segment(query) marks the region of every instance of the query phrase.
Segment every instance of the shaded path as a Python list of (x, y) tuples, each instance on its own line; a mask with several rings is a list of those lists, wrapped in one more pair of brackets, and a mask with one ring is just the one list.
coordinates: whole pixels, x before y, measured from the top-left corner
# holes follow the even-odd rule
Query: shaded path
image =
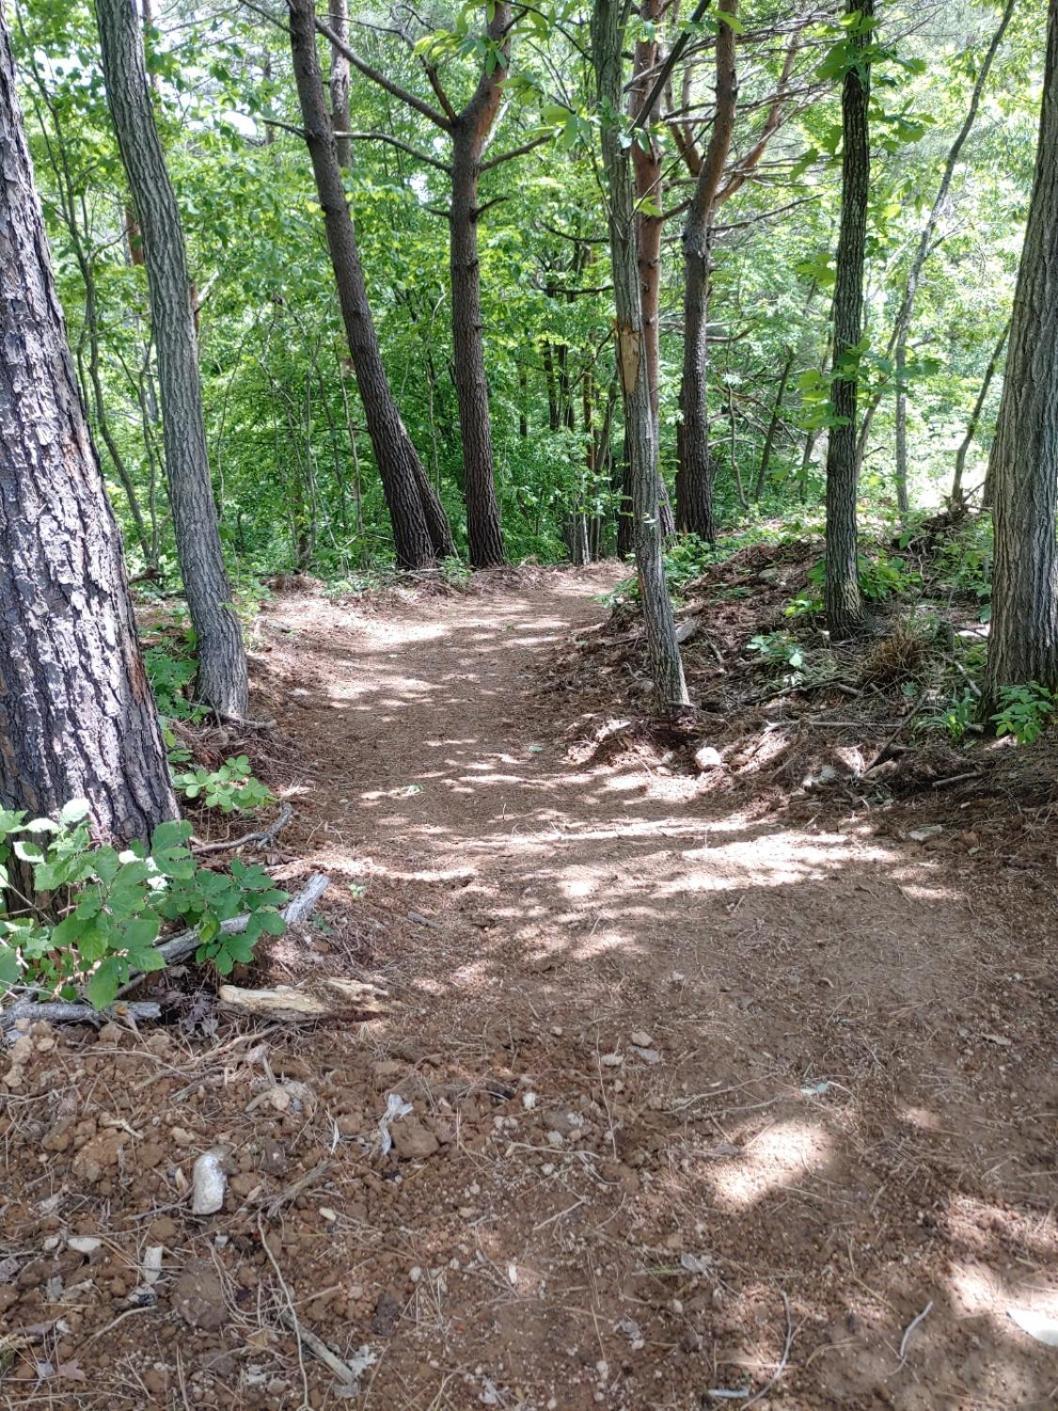
[[(539, 703), (540, 669), (557, 642), (603, 615), (597, 598), (611, 574), (548, 575), (541, 586), (375, 607), (364, 617), (314, 598), (278, 599), (261, 630), (269, 676), (285, 681), (280, 723), (304, 751), (295, 770), (307, 859), (366, 891), (334, 916), (402, 999), (391, 1021), (364, 1029), (348, 1081), (399, 1086), (443, 1142), (414, 1173), (404, 1205), (391, 1189), (367, 1208), (376, 1281), (389, 1260), (430, 1272), (432, 1298), (415, 1282), (372, 1385), (372, 1406), (697, 1407), (708, 1388), (762, 1387), (793, 1333), (787, 1368), (768, 1405), (923, 1408), (1050, 1405), (1058, 1364), (1008, 1322), (1010, 1304), (1058, 1312), (1053, 1129), (1055, 1020), (1045, 919), (1018, 876), (976, 876), (963, 856), (873, 837), (867, 819), (826, 816), (807, 829), (750, 817), (652, 762), (572, 767), (559, 736), (563, 702)], [(350, 1037), (321, 1036), (321, 1063), (349, 1064)], [(900, 1360), (902, 1332), (929, 1301), (933, 1306)]]

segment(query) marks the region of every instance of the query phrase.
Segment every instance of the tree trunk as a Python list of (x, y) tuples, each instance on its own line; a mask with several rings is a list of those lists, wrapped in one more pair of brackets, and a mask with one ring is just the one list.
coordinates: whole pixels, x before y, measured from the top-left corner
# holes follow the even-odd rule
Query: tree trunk
[[(964, 437), (957, 451), (950, 498), (951, 508), (961, 508), (964, 504), (963, 482), (967, 457), (977, 431), (990, 388), (1008, 339), (1011, 325), (1008, 320), (990, 358)], [(983, 494), (983, 505), (988, 508), (992, 501), (990, 484), (987, 477)]]
[[(636, 220), (637, 262), (639, 271), (645, 354), (653, 415), (657, 426), (659, 408), (660, 300), (663, 221), (661, 209), (663, 195), (661, 146), (651, 129), (655, 114), (646, 114), (643, 127), (644, 141), (633, 142), (631, 150), (637, 203)], [(638, 39), (634, 48), (633, 79), (629, 96), (629, 116), (639, 118), (653, 86), (660, 50), (657, 32), (666, 0), (643, 0), (640, 10), (640, 20), (655, 27), (646, 36)]]
[(622, 0), (596, 0), (591, 19), (591, 47), (602, 121), (602, 151), (608, 199), (608, 215), (615, 302), (618, 365), (625, 399), (625, 417), (630, 469), (633, 527), (638, 582), (652, 675), (659, 703), (663, 711), (675, 711), (689, 704), (664, 567), (658, 493), (657, 452), (646, 359), (643, 355), (643, 329), (635, 241), (633, 184), (627, 152), (621, 145), (620, 123), (624, 29)]
[(289, 0), (292, 58), (308, 148), (310, 154), (351, 358), (391, 520), (398, 566), (409, 569), (427, 568), (453, 551), (449, 526), (401, 419), (385, 371), (367, 295), (352, 218), (346, 200), (333, 133), (326, 104), (316, 47), (314, 0)]
[(713, 223), (719, 191), (732, 140), (737, 100), (736, 37), (733, 28), (723, 22), (723, 14), (735, 16), (739, 0), (720, 0), (716, 41), (716, 106), (708, 149), (698, 172), (682, 236), (685, 271), (684, 282), (684, 339), (680, 402), (681, 417), (677, 440), (677, 520), (682, 528), (712, 542), (716, 535), (712, 488), (712, 464), (709, 447), (707, 379), (708, 367), (708, 297)]
[(775, 438), (779, 427), (786, 388), (795, 358), (795, 351), (791, 348), (788, 352), (781, 372), (774, 405), (767, 432), (754, 488), (754, 501), (759, 502), (764, 494)]
[(1050, 0), (1043, 103), (1035, 177), (1015, 298), (1006, 375), (991, 463), (994, 493), (995, 556), (992, 617), (987, 668), (986, 704), (993, 707), (1003, 686), (1035, 681), (1052, 688), (1058, 686), (1058, 563), (1056, 559), (1056, 488), (1058, 484), (1058, 0)]
[(452, 147), (450, 226), (450, 257), (454, 372), (462, 441), (469, 555), (475, 569), (503, 564), (505, 557), (496, 487), (487, 379), (485, 369), (477, 229), (479, 213), (478, 190), (482, 155), (498, 116), (509, 59), (510, 4), (495, 3), (486, 35), (498, 48), (490, 53), (473, 97), (451, 125)]
[(897, 345), (895, 362), (896, 392), (895, 421), (895, 472), (894, 477), (898, 511), (902, 516), (909, 512), (908, 478), (908, 453), (907, 430), (908, 401), (905, 384), (906, 374), (906, 342), (902, 337)]
[(833, 308), (834, 330), (833, 343), (832, 424), (829, 432), (826, 471), (826, 554), (825, 607), (830, 634), (835, 641), (849, 637), (862, 627), (864, 617), (858, 574), (857, 494), (858, 490), (857, 421), (859, 345), (862, 333), (862, 312), (870, 163), (868, 110), (870, 87), (869, 46), (873, 44), (874, 0), (847, 0), (849, 61), (842, 92), (843, 137), (842, 202)]
[[(352, 139), (348, 135), (351, 127), (350, 104), (350, 66), (348, 58), (337, 46), (331, 46), (329, 87), (331, 104), (331, 120), (336, 136), (337, 163), (344, 169), (350, 169), (352, 165)], [(348, 45), (349, 31), (348, 0), (329, 0), (329, 18), (335, 34), (344, 44)]]
[(139, 23), (134, 0), (97, 0), (96, 8), (107, 98), (125, 170), (142, 228), (149, 294), (161, 385), (165, 457), (176, 542), (190, 616), (197, 636), (197, 696), (223, 717), (245, 718), (248, 701), (247, 664), (224, 562), (208, 464), (195, 331), (184, 243), (179, 213), (153, 117)]
[(15, 76), (6, 25), (0, 13), (0, 293), (0, 633), (0, 805), (36, 816), (51, 815), (73, 798), (88, 799), (95, 836), (123, 842), (146, 837), (159, 822), (177, 816), (155, 709), (140, 657), (118, 533), (86, 425), (58, 303), (15, 88)]

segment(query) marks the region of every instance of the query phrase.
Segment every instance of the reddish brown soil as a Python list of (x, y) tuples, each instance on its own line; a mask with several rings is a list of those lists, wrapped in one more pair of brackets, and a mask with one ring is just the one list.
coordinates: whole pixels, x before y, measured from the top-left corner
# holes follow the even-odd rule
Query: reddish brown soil
[[(393, 995), (387, 1017), (300, 1030), (210, 1016), (150, 1031), (34, 1033), (18, 1041), (0, 1110), (7, 1178), (2, 1194), (0, 1396), (6, 1406), (291, 1408), (343, 1404), (333, 1376), (289, 1331), (293, 1318), (344, 1358), (370, 1350), (356, 1405), (384, 1411), (482, 1407), (691, 1411), (691, 1407), (1004, 1408), (1054, 1404), (1058, 1352), (1029, 1338), (1008, 1319), (1010, 1307), (1058, 1313), (1053, 868), (1013, 868), (962, 840), (956, 800), (944, 833), (917, 842), (914, 809), (820, 800), (816, 814), (779, 816), (641, 751), (576, 765), (563, 742), (570, 702), (539, 691), (557, 644), (604, 616), (596, 596), (614, 577), (599, 570), (501, 582), (486, 591), (347, 608), (312, 594), (278, 596), (256, 628), (259, 707), (279, 718), (273, 775), (298, 812), (270, 863), (290, 883), (317, 868), (334, 878), (317, 920), (278, 941), (264, 966), (271, 980), (308, 985), (328, 973), (376, 981)], [(221, 1214), (192, 1217), (185, 1192), (195, 1156), (221, 1145), (233, 1175)], [(415, 1111), (392, 1125), (397, 1151), (381, 1157), (373, 1145), (388, 1093), (401, 1093)], [(135, 1295), (147, 1246), (163, 1246), (162, 1273), (147, 1295)], [(315, 1174), (273, 1215), (266, 1202), (310, 1171)], [(70, 1236), (101, 1240), (85, 1254)]]

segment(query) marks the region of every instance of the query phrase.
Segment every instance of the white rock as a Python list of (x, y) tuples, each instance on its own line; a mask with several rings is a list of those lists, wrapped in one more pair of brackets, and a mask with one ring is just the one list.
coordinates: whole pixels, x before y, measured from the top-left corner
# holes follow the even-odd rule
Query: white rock
[(192, 1212), (197, 1215), (207, 1215), (216, 1213), (222, 1208), (227, 1184), (227, 1179), (222, 1162), (222, 1153), (217, 1150), (210, 1150), (199, 1156), (194, 1164), (192, 1176)]
[(89, 1236), (71, 1236), (67, 1241), (69, 1248), (87, 1256), (99, 1249), (102, 1243), (101, 1239)]
[(630, 1042), (635, 1046), (641, 1048), (651, 1048), (655, 1045), (653, 1039), (649, 1032), (642, 1030), (632, 1031), (630, 1038)]

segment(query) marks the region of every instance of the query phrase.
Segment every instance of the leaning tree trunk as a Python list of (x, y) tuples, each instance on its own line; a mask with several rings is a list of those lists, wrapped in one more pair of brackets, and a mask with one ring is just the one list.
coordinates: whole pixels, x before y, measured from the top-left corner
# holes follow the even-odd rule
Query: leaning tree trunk
[[(992, 353), (962, 441), (956, 455), (950, 498), (951, 509), (962, 509), (965, 505), (963, 483), (967, 458), (975, 437), (991, 386), (1010, 333), (1010, 321), (1008, 320)], [(982, 503), (985, 508), (990, 507), (992, 502), (991, 485), (986, 477), (982, 495)]]
[(224, 562), (208, 462), (191, 295), (180, 216), (153, 117), (139, 20), (134, 0), (96, 0), (107, 101), (143, 235), (151, 313), (162, 393), (163, 439), (175, 538), (191, 620), (196, 633), (198, 662), (197, 696), (223, 717), (244, 718), (248, 708), (247, 663)]
[(485, 369), (477, 226), (479, 216), (478, 191), (482, 155), (498, 116), (507, 72), (511, 6), (498, 2), (492, 9), (487, 35), (497, 47), (489, 56), (473, 97), (452, 123), (452, 193), (449, 217), (453, 360), (463, 453), (469, 553), (472, 565), (478, 569), (499, 565), (505, 561), (499, 506), (497, 498), (487, 379)]
[(352, 218), (347, 203), (317, 55), (313, 0), (289, 0), (290, 30), (294, 72), (326, 235), (349, 347), (369, 433), (391, 518), (397, 562), (404, 569), (426, 568), (453, 552), (450, 528), (405, 427), (389, 385), (368, 300)]
[(145, 839), (159, 822), (177, 816), (155, 709), (139, 653), (118, 533), (86, 425), (58, 303), (15, 88), (15, 77), (7, 30), (0, 11), (0, 307), (0, 651), (0, 806), (48, 816), (76, 797), (89, 801), (94, 834), (102, 839)]
[(638, 581), (652, 675), (661, 709), (674, 712), (689, 703), (663, 560), (663, 539), (659, 517), (657, 450), (646, 359), (643, 355), (643, 327), (635, 243), (633, 186), (627, 151), (622, 147), (619, 123), (624, 29), (622, 0), (596, 0), (591, 19), (592, 62), (595, 72), (602, 122), (602, 150), (608, 200), (608, 215), (615, 302), (618, 365), (625, 399), (625, 420), (630, 473), (634, 541)]
[(678, 433), (677, 520), (681, 528), (712, 542), (716, 533), (712, 487), (712, 461), (709, 445), (707, 377), (708, 369), (708, 300), (713, 225), (718, 195), (733, 136), (737, 95), (736, 38), (733, 26), (722, 22), (722, 15), (736, 15), (739, 0), (722, 0), (716, 40), (716, 108), (707, 152), (697, 176), (682, 235), (684, 262), (684, 337), (682, 373), (679, 399), (681, 416)]
[(842, 203), (833, 307), (834, 332), (833, 336), (832, 423), (829, 434), (826, 469), (826, 535), (825, 606), (829, 629), (834, 640), (846, 638), (861, 628), (864, 615), (858, 575), (857, 491), (858, 487), (857, 420), (859, 346), (862, 330), (862, 312), (870, 165), (868, 108), (870, 89), (869, 51), (873, 41), (874, 0), (848, 0), (850, 58), (842, 93), (843, 137)]
[(1058, 569), (1055, 528), (1058, 479), (1058, 0), (1050, 0), (1044, 91), (1036, 171), (1016, 292), (1005, 381), (989, 471), (994, 489), (995, 562), (987, 673), (986, 706), (993, 707), (1003, 687), (1034, 681), (1052, 688), (1058, 686)]

